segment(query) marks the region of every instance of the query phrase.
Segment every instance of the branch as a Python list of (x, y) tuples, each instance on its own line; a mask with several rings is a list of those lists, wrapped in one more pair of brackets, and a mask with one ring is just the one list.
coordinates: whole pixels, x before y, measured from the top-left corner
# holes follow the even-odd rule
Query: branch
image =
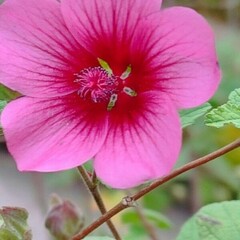
[(205, 156), (195, 160), (175, 170), (171, 173), (170, 174), (155, 181), (132, 196), (123, 198), (123, 200), (110, 210), (86, 228), (80, 233), (76, 235), (71, 239), (74, 240), (80, 240), (82, 239), (105, 222), (107, 221), (115, 215), (127, 208), (135, 205), (135, 201), (139, 199), (156, 188), (160, 186), (183, 173), (202, 165), (215, 159), (239, 147), (240, 147), (240, 138), (231, 143)]
[[(85, 184), (92, 195), (99, 209), (102, 214), (105, 214), (107, 211), (100, 194), (98, 188), (96, 175), (97, 174), (93, 173), (93, 180), (92, 180), (83, 166), (79, 166), (78, 169), (79, 172)], [(109, 219), (106, 221), (109, 228), (116, 240), (121, 240), (121, 238), (112, 222), (109, 217)]]

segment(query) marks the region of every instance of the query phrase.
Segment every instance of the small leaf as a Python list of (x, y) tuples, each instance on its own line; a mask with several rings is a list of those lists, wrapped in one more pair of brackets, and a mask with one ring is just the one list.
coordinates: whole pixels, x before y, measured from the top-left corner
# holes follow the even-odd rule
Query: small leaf
[(4, 207), (0, 209), (0, 239), (8, 240), (31, 240), (32, 236), (31, 231), (27, 223), (28, 214), (26, 210), (22, 208), (8, 207)]
[(0, 85), (0, 100), (4, 100), (9, 101), (14, 99), (18, 96), (20, 95), (18, 93), (13, 91), (6, 87), (1, 84)]
[(128, 231), (127, 235), (124, 236), (124, 240), (143, 239), (146, 239), (148, 236), (148, 234), (145, 229), (142, 225), (142, 222), (140, 225), (140, 223), (138, 224), (134, 224), (130, 225)]
[(230, 190), (238, 192), (239, 188), (239, 182), (238, 177), (234, 174), (233, 173), (233, 169), (230, 165), (228, 161), (213, 161), (203, 166), (209, 172), (210, 176), (216, 179), (222, 183), (220, 184), (223, 184), (227, 186)]
[[(3, 109), (6, 105), (8, 101), (12, 100), (21, 95), (19, 94), (18, 93), (11, 90), (1, 84), (0, 85), (0, 115)], [(3, 132), (1, 128), (1, 124), (0, 126), (0, 138), (3, 134)]]
[(235, 90), (229, 95), (229, 99), (227, 103), (214, 109), (207, 114), (205, 118), (205, 124), (208, 126), (215, 127), (219, 128), (224, 126), (226, 124), (233, 124), (235, 127), (240, 128), (240, 88)]
[[(142, 209), (142, 211), (143, 213), (146, 218), (147, 219), (153, 223), (159, 228), (164, 229), (169, 229), (171, 226), (170, 220), (167, 219), (164, 215), (159, 212), (149, 209)], [(129, 210), (129, 211), (123, 214), (122, 219), (125, 223), (140, 223), (140, 220), (138, 215), (136, 211), (133, 210)]]
[(202, 208), (189, 220), (187, 222), (183, 227), (177, 239), (178, 240), (228, 240), (239, 239), (240, 233), (240, 201), (227, 201), (229, 202), (216, 203), (208, 205)]
[(0, 114), (2, 112), (3, 108), (7, 105), (7, 101), (4, 100), (0, 100)]
[(188, 126), (193, 124), (197, 118), (198, 118), (207, 113), (212, 107), (210, 103), (205, 103), (204, 105), (191, 109), (182, 110), (180, 111), (180, 115), (182, 126), (182, 128), (184, 128)]
[[(2, 111), (5, 106), (6, 106), (7, 102), (8, 101), (0, 100), (0, 115)], [(0, 136), (4, 135), (3, 134), (1, 126), (1, 122), (0, 124)]]
[(9, 240), (19, 240), (19, 238), (13, 233), (9, 230), (5, 228), (1, 229), (3, 228), (0, 228), (0, 239)]

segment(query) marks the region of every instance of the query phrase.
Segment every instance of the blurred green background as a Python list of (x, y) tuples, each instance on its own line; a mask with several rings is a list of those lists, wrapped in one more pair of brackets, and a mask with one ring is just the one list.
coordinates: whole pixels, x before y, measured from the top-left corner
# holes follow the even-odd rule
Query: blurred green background
[[(202, 206), (209, 203), (240, 198), (240, 150), (236, 150), (215, 161), (181, 176), (157, 189), (143, 198), (140, 202), (141, 212), (135, 213), (131, 210), (126, 211), (113, 219), (126, 239), (146, 240), (151, 238), (145, 234), (145, 228), (139, 220), (142, 214), (146, 216), (160, 240), (174, 240), (177, 235), (182, 224), (187, 219)], [(48, 235), (44, 227), (44, 217), (46, 213), (49, 194), (54, 191), (65, 198), (75, 201), (82, 209), (85, 214), (86, 225), (99, 215), (98, 211), (90, 197), (87, 191), (85, 191), (78, 174), (75, 170), (52, 174), (18, 173), (13, 161), (7, 153), (5, 145), (3, 142), (0, 147), (0, 206), (11, 205), (26, 207), (30, 213), (30, 223), (36, 240), (48, 239)], [(206, 17), (213, 28), (216, 35), (216, 45), (223, 76), (222, 82), (218, 91), (211, 101), (213, 106), (217, 106), (226, 102), (230, 92), (240, 86), (240, 0), (164, 0), (164, 7), (180, 5), (193, 8)], [(230, 125), (220, 129), (216, 129), (204, 126), (202, 117), (196, 123), (184, 130), (183, 149), (177, 167), (206, 154), (230, 142), (240, 136), (240, 130)], [(121, 197), (126, 196), (126, 192), (112, 190), (101, 187), (108, 209), (120, 201)], [(98, 234), (109, 234), (108, 229), (104, 227), (97, 230)], [(130, 191), (135, 193), (137, 188)]]

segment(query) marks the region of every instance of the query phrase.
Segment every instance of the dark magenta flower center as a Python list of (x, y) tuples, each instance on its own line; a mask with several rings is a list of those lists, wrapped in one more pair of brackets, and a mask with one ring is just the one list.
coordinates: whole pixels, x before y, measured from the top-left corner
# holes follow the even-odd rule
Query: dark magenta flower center
[(79, 84), (79, 88), (78, 93), (81, 98), (85, 99), (89, 99), (96, 103), (104, 102), (109, 100), (113, 94), (117, 94), (119, 87), (120, 82), (119, 78), (113, 75), (108, 73), (107, 71), (100, 67), (94, 67), (92, 68), (88, 68), (83, 70), (78, 74), (76, 75), (77, 77), (75, 81)]
[(89, 100), (95, 103), (100, 103), (104, 102), (108, 103), (107, 110), (111, 110), (115, 105), (118, 98), (118, 93), (123, 92), (131, 97), (135, 97), (137, 95), (135, 91), (125, 85), (126, 79), (130, 73), (129, 66), (127, 69), (120, 77), (114, 75), (111, 70), (109, 71), (101, 67), (91, 67), (81, 70), (76, 76), (75, 82), (79, 84), (79, 88), (78, 92), (79, 96), (85, 100)]

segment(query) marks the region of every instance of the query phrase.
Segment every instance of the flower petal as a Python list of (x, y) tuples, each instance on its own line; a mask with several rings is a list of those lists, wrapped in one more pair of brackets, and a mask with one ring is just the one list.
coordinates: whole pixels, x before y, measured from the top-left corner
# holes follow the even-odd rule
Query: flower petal
[(26, 171), (39, 171), (43, 172), (50, 171), (57, 171), (72, 168), (81, 164), (93, 157), (102, 145), (105, 139), (107, 131), (107, 123), (105, 113), (99, 111), (95, 105), (85, 105), (79, 102), (79, 96), (73, 94), (70, 96), (48, 100), (38, 99), (26, 97), (21, 98), (9, 103), (2, 113), (1, 120), (9, 151), (13, 156), (17, 163), (19, 170)]
[(159, 90), (168, 93), (179, 108), (195, 107), (210, 99), (219, 85), (221, 76), (216, 55), (214, 37), (212, 30), (204, 18), (191, 9), (179, 7), (174, 7), (161, 11), (160, 13), (152, 15), (141, 25), (147, 29), (144, 33), (143, 30), (134, 36), (140, 40), (137, 48), (146, 53), (148, 57), (144, 60), (148, 66), (148, 78), (156, 80)]
[(0, 81), (5, 85), (25, 95), (37, 97), (40, 96), (49, 97), (69, 94), (77, 89), (77, 85), (73, 80), (73, 74), (79, 71), (80, 67), (91, 66), (93, 61), (89, 54), (75, 41), (72, 35), (68, 30), (63, 19), (60, 9), (60, 3), (56, 0), (30, 0), (6, 0), (0, 7), (0, 66)]
[(112, 125), (109, 131), (105, 142), (103, 146), (96, 156), (94, 161), (94, 165), (97, 175), (103, 182), (112, 187), (121, 189), (128, 188), (141, 184), (145, 181), (154, 179), (162, 176), (168, 173), (172, 168), (178, 157), (181, 144), (181, 129), (178, 116), (174, 106), (168, 98), (161, 96), (159, 98), (159, 93), (153, 92), (148, 92), (139, 96), (137, 101), (133, 109), (129, 110), (127, 115), (114, 115), (110, 120)]
[(161, 2), (160, 0), (120, 0), (122, 1), (116, 0), (62, 0), (61, 2), (63, 15), (68, 27), (80, 44), (90, 51), (96, 56), (110, 63), (122, 64), (122, 62), (128, 53), (129, 43), (138, 24), (140, 19), (152, 13), (160, 10)]

